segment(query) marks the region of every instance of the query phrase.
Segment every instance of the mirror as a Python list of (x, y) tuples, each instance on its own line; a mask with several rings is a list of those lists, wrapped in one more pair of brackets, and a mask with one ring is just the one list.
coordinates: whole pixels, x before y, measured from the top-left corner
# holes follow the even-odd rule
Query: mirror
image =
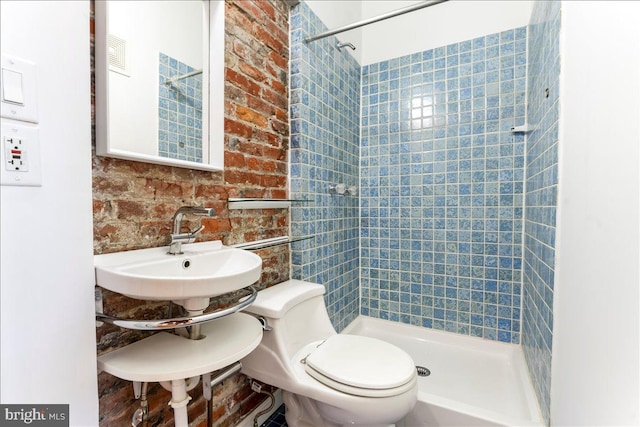
[(98, 155), (204, 170), (223, 170), (224, 109), (224, 1), (202, 0), (145, 0), (141, 1), (95, 1), (96, 91), (96, 151)]

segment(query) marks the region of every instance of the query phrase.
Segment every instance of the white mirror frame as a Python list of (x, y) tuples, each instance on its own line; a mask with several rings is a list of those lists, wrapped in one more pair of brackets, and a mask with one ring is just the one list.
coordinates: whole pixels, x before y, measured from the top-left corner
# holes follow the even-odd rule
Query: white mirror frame
[(209, 122), (203, 121), (203, 154), (207, 151), (205, 145), (208, 141), (208, 160), (201, 163), (145, 154), (114, 148), (110, 141), (109, 128), (109, 74), (107, 50), (108, 6), (109, 1), (95, 1), (95, 55), (96, 151), (97, 155), (164, 165), (201, 170), (218, 171), (224, 169), (224, 84), (225, 64), (224, 59), (225, 47), (224, 43), (225, 33), (225, 6), (223, 0), (204, 0), (208, 5), (208, 18), (209, 48), (209, 75), (203, 75), (203, 87), (207, 88), (207, 77), (209, 86), (208, 101), (208, 110)]

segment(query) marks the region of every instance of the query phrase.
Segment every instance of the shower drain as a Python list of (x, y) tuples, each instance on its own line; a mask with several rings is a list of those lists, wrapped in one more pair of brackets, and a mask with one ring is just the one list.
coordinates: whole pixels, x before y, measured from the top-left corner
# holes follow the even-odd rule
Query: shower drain
[(431, 372), (428, 368), (420, 366), (416, 366), (417, 374), (418, 376), (423, 377), (429, 376)]

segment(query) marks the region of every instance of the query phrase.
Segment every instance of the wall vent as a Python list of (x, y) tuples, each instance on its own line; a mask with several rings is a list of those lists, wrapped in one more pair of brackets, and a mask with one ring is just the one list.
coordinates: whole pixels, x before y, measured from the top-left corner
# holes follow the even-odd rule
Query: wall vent
[(108, 34), (108, 61), (110, 70), (129, 77), (131, 74), (130, 70), (129, 51), (127, 41), (111, 34)]

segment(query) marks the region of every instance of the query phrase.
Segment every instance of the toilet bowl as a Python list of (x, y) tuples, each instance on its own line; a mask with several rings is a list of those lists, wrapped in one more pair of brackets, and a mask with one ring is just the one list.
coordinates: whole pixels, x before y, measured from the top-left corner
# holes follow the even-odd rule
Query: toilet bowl
[(260, 345), (242, 360), (242, 372), (255, 379), (282, 389), (287, 422), (290, 427), (333, 427), (345, 425), (378, 426), (390, 426), (403, 418), (412, 410), (417, 398), (417, 376), (414, 361), (403, 350), (386, 342), (372, 338), (353, 335), (337, 334), (329, 319), (323, 297), (325, 289), (322, 285), (296, 280), (289, 280), (259, 292), (256, 301), (244, 311), (263, 318), (269, 330), (264, 333)]

